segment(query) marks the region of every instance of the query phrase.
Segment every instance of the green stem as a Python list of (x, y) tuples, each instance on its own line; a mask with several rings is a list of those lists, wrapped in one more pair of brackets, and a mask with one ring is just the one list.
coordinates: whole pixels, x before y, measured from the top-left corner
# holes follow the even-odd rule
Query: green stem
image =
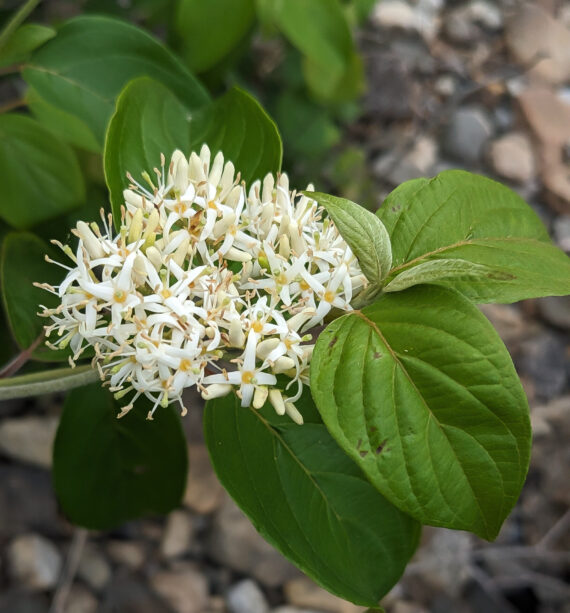
[(0, 400), (14, 399), (65, 391), (97, 381), (99, 377), (97, 370), (90, 365), (73, 368), (63, 368), (29, 374), (0, 380)]
[(19, 10), (14, 13), (10, 20), (9, 20), (0, 34), (0, 49), (4, 46), (14, 32), (25, 20), (33, 10), (34, 10), (41, 0), (28, 0), (25, 4), (21, 6)]

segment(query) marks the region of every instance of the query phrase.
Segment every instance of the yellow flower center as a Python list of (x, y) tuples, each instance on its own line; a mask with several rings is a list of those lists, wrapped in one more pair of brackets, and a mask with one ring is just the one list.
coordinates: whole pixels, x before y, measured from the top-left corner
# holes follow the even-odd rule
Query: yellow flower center
[(254, 376), (254, 372), (250, 371), (243, 371), (241, 377), (242, 383), (246, 384), (250, 384), (252, 381)]
[(327, 302), (331, 303), (334, 301), (335, 297), (335, 293), (329, 290), (327, 290), (324, 295), (324, 300)]
[(179, 369), (185, 372), (189, 371), (192, 367), (192, 363), (190, 360), (186, 359), (182, 359), (180, 363)]
[(118, 289), (114, 293), (113, 297), (115, 302), (119, 303), (123, 303), (126, 299), (127, 295), (127, 293), (122, 290)]
[(263, 329), (263, 325), (260, 321), (256, 321), (252, 324), (252, 328), (255, 332), (260, 333), (261, 333)]
[(166, 300), (167, 299), (172, 296), (172, 294), (170, 290), (166, 288), (160, 292), (162, 297)]

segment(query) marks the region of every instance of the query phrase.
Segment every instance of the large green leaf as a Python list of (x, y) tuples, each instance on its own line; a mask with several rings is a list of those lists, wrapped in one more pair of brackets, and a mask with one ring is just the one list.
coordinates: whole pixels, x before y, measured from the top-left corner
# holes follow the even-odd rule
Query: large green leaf
[[(41, 304), (49, 308), (55, 308), (59, 302), (57, 297), (45, 290), (33, 286), (33, 282), (43, 282), (58, 285), (64, 275), (61, 268), (44, 260), (44, 256), (48, 255), (53, 259), (64, 259), (63, 254), (57, 252), (54, 248), (31, 233), (10, 233), (3, 241), (0, 263), (0, 270), (2, 298), (7, 319), (13, 335), (20, 349), (28, 349), (42, 332), (43, 328), (49, 321), (37, 315)], [(66, 360), (70, 352), (50, 350), (43, 342), (33, 353), (34, 358), (46, 361)]]
[(123, 191), (129, 183), (126, 177), (127, 170), (137, 179), (142, 171), (149, 171), (160, 163), (160, 152), (168, 158), (177, 147), (188, 154), (193, 150), (199, 151), (202, 144), (207, 143), (214, 154), (219, 150), (223, 151), (225, 157), (233, 162), (243, 179), (250, 181), (269, 172), (276, 172), (280, 167), (282, 152), (281, 141), (275, 125), (255, 100), (241, 90), (233, 89), (212, 104), (192, 114), (162, 85), (144, 76), (129, 83), (118, 99), (116, 111), (110, 123), (105, 146), (104, 160), (106, 177), (116, 221), (123, 201)]
[(0, 180), (3, 190), (0, 206), (0, 217), (12, 226), (19, 229), (28, 228), (65, 213), (79, 206), (85, 197), (84, 183), (76, 156), (69, 146), (55, 138), (53, 134), (30, 117), (14, 114), (0, 115)]
[(423, 523), (471, 531), (487, 539), (494, 538), (518, 498), (528, 467), (531, 437), (527, 401), (508, 353), (493, 327), (471, 302), (455, 291), (439, 287), (419, 286), (399, 293), (387, 294), (368, 308), (344, 316), (330, 324), (319, 337), (311, 366), (311, 391), (326, 425), (339, 444), (360, 466), (371, 481), (388, 500)]
[(179, 149), (189, 153), (190, 144), (189, 113), (173, 94), (163, 85), (146, 77), (141, 77), (130, 82), (118, 98), (116, 111), (110, 122), (105, 144), (104, 159), (105, 175), (116, 223), (120, 218), (120, 207), (124, 204), (123, 191), (130, 184), (125, 173), (130, 172), (136, 179), (140, 179), (141, 172), (145, 171), (149, 172), (160, 164), (160, 154), (164, 154), (168, 159), (174, 150)]
[[(428, 282), (453, 287), (476, 302), (512, 302), (527, 298), (570, 294), (570, 259), (551, 243), (546, 230), (533, 210), (513, 191), (490, 179), (462, 171), (444, 171), (432, 180), (418, 179), (406, 182), (391, 193), (377, 212), (391, 236), (393, 255), (393, 268), (386, 281), (386, 291), (397, 290), (419, 283)], [(434, 260), (461, 260), (456, 266), (425, 264)], [(407, 277), (398, 281), (398, 276), (405, 272)], [(416, 271), (410, 270), (421, 265), (425, 268)]]
[(66, 399), (54, 445), (53, 475), (55, 491), (64, 512), (73, 523), (91, 529), (108, 529), (143, 515), (155, 513), (166, 514), (180, 503), (186, 482), (187, 460), (187, 446), (179, 417), (172, 407), (159, 408), (153, 421), (147, 421), (146, 401), (140, 402), (123, 418), (117, 419), (118, 407), (110, 393), (96, 383), (72, 391)]
[(198, 73), (203, 72), (215, 66), (240, 42), (252, 27), (255, 19), (254, 0), (209, 0), (205, 2), (201, 0), (179, 0), (174, 26), (182, 48), (182, 54), (191, 70)]
[(239, 406), (239, 402), (233, 395), (207, 403), (204, 422), (206, 441), (215, 469), (222, 483), (264, 537), (302, 570), (331, 592), (359, 604), (373, 606), (395, 584), (416, 547), (419, 534), (419, 525), (386, 501), (364, 477), (359, 469), (339, 448), (321, 423), (308, 422), (312, 411), (310, 397), (297, 405), (307, 419), (302, 427), (282, 418), (275, 418), (267, 406), (261, 412)]
[(380, 286), (381, 282), (390, 270), (392, 261), (390, 238), (383, 224), (376, 216), (359, 205), (349, 200), (317, 192), (303, 192), (308, 196), (314, 199), (325, 208), (344, 239), (358, 259), (362, 271), (370, 283)]
[(213, 154), (219, 150), (223, 151), (225, 158), (232, 161), (244, 180), (248, 183), (262, 178), (268, 173), (274, 173), (280, 170), (282, 159), (282, 144), (278, 130), (274, 122), (256, 100), (247, 93), (237, 88), (233, 88), (209, 106), (202, 109), (192, 116), (191, 131), (191, 148), (197, 151), (204, 142), (208, 144)]
[(200, 84), (173, 54), (154, 38), (139, 28), (116, 19), (94, 16), (82, 16), (66, 22), (59, 30), (57, 36), (33, 55), (28, 66), (23, 70), (23, 77), (47, 103), (63, 112), (73, 115), (83, 122), (98, 143), (102, 146), (108, 121), (114, 110), (116, 97), (128, 81), (143, 75), (151, 77), (161, 82), (172, 90), (176, 96), (190, 108), (194, 109), (208, 102), (208, 95)]

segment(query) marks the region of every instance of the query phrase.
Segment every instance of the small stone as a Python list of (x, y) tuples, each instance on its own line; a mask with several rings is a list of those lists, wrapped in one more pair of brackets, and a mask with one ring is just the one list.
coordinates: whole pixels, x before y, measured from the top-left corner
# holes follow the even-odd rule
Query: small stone
[(570, 330), (570, 296), (550, 296), (538, 300), (538, 304), (539, 310), (544, 320), (557, 327)]
[[(16, 533), (31, 529), (52, 534), (61, 530), (62, 524), (58, 516), (58, 510), (49, 473), (45, 470), (23, 465), (0, 465), (0, 529), (0, 538), (7, 538)], [(35, 504), (29, 504), (32, 499)]]
[(12, 459), (45, 468), (50, 468), (52, 463), (52, 453), (53, 443), (59, 420), (57, 417), (51, 417), (28, 416), (26, 417), (4, 419), (0, 424), (0, 452)]
[(230, 613), (267, 613), (269, 609), (268, 604), (264, 595), (256, 583), (250, 579), (246, 579), (232, 586), (228, 592), (227, 597), (227, 602)]
[(213, 470), (207, 449), (205, 445), (199, 443), (193, 444), (191, 442), (189, 449), (189, 468), (187, 486), (184, 498), (184, 504), (191, 509), (201, 514), (211, 513), (217, 509), (222, 503), (224, 496), (224, 490)]
[(434, 88), (436, 92), (442, 96), (447, 97), (451, 96), (455, 93), (457, 88), (457, 84), (455, 79), (452, 75), (446, 74), (437, 78), (434, 84)]
[(411, 602), (402, 600), (397, 602), (393, 605), (391, 609), (391, 613), (429, 613), (427, 609), (424, 608), (416, 603)]
[(374, 173), (380, 178), (386, 180), (394, 185), (398, 185), (408, 180), (425, 176), (430, 175), (437, 160), (437, 142), (429, 136), (420, 136), (416, 141), (414, 147), (408, 153), (401, 157), (393, 152), (386, 153), (374, 162), (373, 169)]
[(290, 604), (301, 607), (317, 609), (334, 613), (359, 613), (366, 610), (362, 608), (329, 593), (306, 577), (300, 577), (287, 582), (284, 586), (284, 591), (286, 598)]
[(385, 1), (383, 0), (376, 4), (372, 12), (370, 17), (373, 23), (383, 28), (398, 28), (406, 30), (416, 30), (418, 27), (417, 17), (412, 7), (404, 1), (398, 0), (391, 0)]
[(41, 590), (53, 588), (58, 580), (62, 565), (62, 559), (57, 549), (50, 541), (36, 534), (27, 534), (16, 537), (9, 545), (7, 551), (8, 567), (9, 573), (13, 580), (30, 589)]
[(114, 561), (127, 567), (133, 570), (137, 570), (142, 567), (147, 557), (144, 546), (137, 542), (133, 542), (116, 540), (110, 542), (107, 547), (108, 552), (110, 556)]
[(65, 613), (96, 613), (98, 609), (98, 601), (88, 590), (76, 584), (72, 586), (66, 604)]
[(448, 12), (445, 18), (444, 27), (445, 34), (449, 40), (456, 44), (463, 45), (477, 42), (485, 34), (484, 30), (491, 31), (497, 31), (502, 27), (503, 23), (502, 14), (498, 7), (491, 3), (480, 0), (475, 0), (467, 4), (459, 7)]
[(208, 601), (208, 584), (206, 578), (192, 567), (188, 566), (183, 566), (174, 571), (163, 571), (156, 574), (151, 577), (151, 584), (154, 590), (163, 597), (176, 613), (203, 613)]
[(566, 349), (564, 342), (554, 333), (546, 331), (527, 339), (521, 345), (522, 358), (518, 361), (521, 372), (532, 380), (535, 395), (540, 399), (549, 400), (558, 395), (564, 388), (567, 380)]
[(49, 602), (42, 594), (25, 592), (17, 588), (12, 590), (3, 592), (0, 596), (0, 613), (49, 613)]
[(520, 93), (517, 98), (523, 114), (536, 137), (544, 144), (561, 148), (570, 140), (570, 105), (554, 92), (544, 87), (529, 87)]
[(193, 525), (192, 520), (186, 512), (182, 511), (172, 511), (169, 515), (167, 520), (161, 545), (161, 554), (166, 558), (175, 558), (183, 555), (189, 550), (193, 534)]
[(113, 578), (112, 582), (105, 592), (105, 600), (97, 613), (173, 613), (173, 609), (165, 604), (162, 600), (147, 587), (147, 582), (139, 581), (119, 571)]
[(109, 582), (111, 578), (111, 568), (105, 556), (93, 544), (87, 544), (82, 553), (78, 569), (78, 576), (82, 579), (93, 589), (97, 591), (102, 590)]
[(505, 36), (507, 47), (517, 62), (529, 68), (529, 74), (553, 84), (562, 84), (570, 78), (570, 31), (535, 3), (524, 3), (513, 12), (513, 17), (507, 22)]
[(492, 125), (486, 113), (481, 109), (477, 107), (465, 107), (459, 109), (453, 114), (445, 132), (444, 147), (447, 153), (464, 161), (473, 163), (479, 160), (483, 151), (484, 146), (492, 133)]
[(223, 505), (215, 515), (208, 543), (209, 553), (217, 562), (238, 572), (250, 575), (264, 586), (277, 587), (289, 579), (299, 576), (300, 572), (260, 536), (247, 518), (226, 494)]
[(499, 175), (505, 178), (518, 182), (524, 183), (529, 181), (534, 178), (536, 171), (536, 166), (532, 144), (527, 136), (521, 133), (513, 132), (505, 135), (493, 142), (490, 149), (490, 158), (494, 171)]
[(554, 237), (559, 247), (566, 252), (570, 252), (570, 215), (562, 215), (555, 219), (553, 226)]
[(271, 613), (321, 613), (323, 612), (303, 608), (303, 609), (294, 606), (284, 605), (271, 610)]

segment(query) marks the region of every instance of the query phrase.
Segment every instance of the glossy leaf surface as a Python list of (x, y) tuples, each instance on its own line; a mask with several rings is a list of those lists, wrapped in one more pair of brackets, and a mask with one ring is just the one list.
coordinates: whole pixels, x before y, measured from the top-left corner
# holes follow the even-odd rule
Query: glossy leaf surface
[(369, 307), (342, 317), (330, 324), (319, 337), (311, 365), (311, 391), (326, 425), (339, 444), (359, 465), (382, 494), (394, 504), (423, 523), (472, 531), (486, 539), (493, 539), (519, 496), (528, 467), (531, 438), (527, 400), (508, 353), (493, 327), (472, 303), (455, 291), (437, 287), (419, 286), (402, 292), (386, 295)]

